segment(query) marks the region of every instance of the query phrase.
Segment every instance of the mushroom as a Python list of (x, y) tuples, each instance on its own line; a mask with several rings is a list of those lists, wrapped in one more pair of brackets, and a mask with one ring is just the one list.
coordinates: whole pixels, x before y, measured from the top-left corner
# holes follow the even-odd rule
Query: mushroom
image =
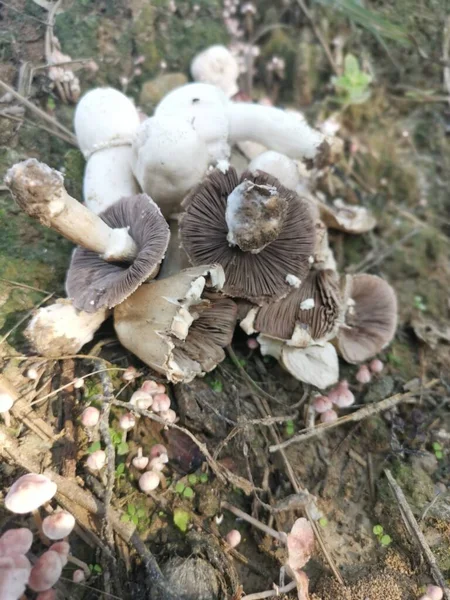
[(139, 479), (139, 486), (141, 490), (145, 493), (152, 491), (157, 488), (161, 480), (160, 474), (155, 471), (146, 471)]
[(55, 494), (57, 490), (57, 485), (44, 475), (30, 473), (22, 476), (12, 485), (5, 498), (5, 507), (12, 512), (16, 514), (23, 514), (37, 511), (38, 508), (49, 501)]
[[(210, 164), (215, 164), (219, 161), (228, 160), (230, 155), (230, 146), (228, 142), (229, 132), (229, 125), (227, 113), (228, 100), (225, 94), (215, 86), (203, 83), (190, 83), (173, 90), (163, 98), (156, 108), (154, 115), (156, 119), (163, 117), (171, 119), (180, 118), (189, 123), (207, 147)], [(189, 160), (195, 160), (198, 158), (192, 155)]]
[(260, 344), (262, 356), (269, 355), (279, 360), (282, 367), (298, 380), (315, 386), (320, 389), (324, 389), (336, 383), (339, 377), (339, 366), (337, 354), (333, 345), (328, 342), (322, 345), (312, 345), (302, 348), (290, 346), (285, 342), (260, 334), (257, 339)]
[(127, 432), (132, 429), (133, 429), (136, 424), (136, 419), (132, 412), (128, 412), (120, 416), (119, 422), (119, 426), (122, 430), (122, 442), (125, 443), (127, 438)]
[(313, 407), (315, 411), (319, 414), (325, 413), (326, 412), (332, 409), (332, 403), (327, 396), (316, 396), (313, 401)]
[(42, 529), (45, 535), (52, 540), (61, 540), (69, 535), (72, 531), (75, 525), (75, 518), (69, 512), (61, 510), (63, 511), (57, 511), (43, 519), (42, 525)]
[(0, 598), (3, 600), (16, 600), (24, 594), (29, 577), (30, 569), (24, 565), (15, 565), (12, 557), (5, 558), (0, 558)]
[(349, 388), (348, 380), (341, 380), (337, 386), (328, 392), (328, 397), (331, 402), (337, 406), (341, 408), (346, 408), (354, 404), (355, 400), (354, 395)]
[(328, 423), (336, 421), (338, 419), (338, 415), (334, 409), (329, 409), (321, 414), (320, 421), (322, 423)]
[(345, 304), (345, 320), (338, 332), (337, 339), (337, 346), (340, 353), (347, 362), (354, 364), (366, 361), (376, 355), (392, 341), (396, 330), (397, 322), (397, 298), (394, 290), (386, 281), (377, 276), (365, 274), (347, 276), (346, 281), (348, 298)]
[(274, 178), (264, 173), (245, 172), (239, 179), (235, 169), (231, 167), (224, 173), (217, 169), (207, 176), (186, 198), (183, 203), (185, 210), (180, 223), (180, 233), (182, 245), (192, 264), (219, 263), (225, 271), (225, 283), (223, 293), (230, 296), (248, 299), (257, 304), (287, 296), (292, 284), (297, 285), (309, 271), (309, 261), (314, 245), (314, 230), (306, 204), (293, 192), (284, 187)]
[(30, 577), (28, 581), (28, 585), (33, 591), (42, 592), (50, 589), (59, 579), (62, 573), (63, 566), (59, 555), (56, 551), (49, 550), (42, 554), (34, 565), (31, 571)]
[(83, 426), (89, 428), (94, 427), (98, 424), (100, 417), (100, 412), (97, 408), (90, 406), (83, 410), (81, 417), (81, 422)]
[(148, 118), (140, 125), (133, 142), (132, 150), (133, 160), (132, 164), (134, 173), (143, 191), (149, 194), (159, 205), (163, 214), (167, 218), (177, 211), (181, 201), (190, 189), (201, 180), (208, 167), (209, 161), (208, 149), (206, 144), (199, 136), (190, 122), (178, 116), (168, 117)]
[(165, 376), (173, 383), (182, 381), (189, 382), (196, 376), (213, 369), (225, 356), (223, 349), (230, 342), (235, 326), (237, 309), (235, 303), (230, 300), (208, 294), (204, 288), (222, 289), (224, 278), (223, 270), (219, 265), (192, 267), (170, 277), (152, 282), (142, 286), (126, 300), (116, 307), (114, 314), (114, 323), (116, 332), (121, 343), (148, 365)]
[(106, 455), (105, 451), (101, 450), (97, 450), (92, 453), (88, 457), (86, 461), (86, 465), (88, 469), (94, 472), (99, 472), (105, 466), (106, 462)]
[(362, 384), (366, 384), (370, 382), (372, 378), (372, 376), (368, 366), (364, 364), (360, 366), (355, 377), (358, 382)]
[(10, 427), (11, 423), (10, 418), (9, 411), (14, 404), (17, 398), (17, 394), (14, 388), (4, 376), (0, 374), (0, 413), (4, 419), (6, 427)]
[(224, 539), (227, 544), (232, 548), (233, 548), (237, 547), (240, 543), (242, 538), (240, 532), (237, 530), (233, 529), (228, 532)]
[(239, 90), (237, 83), (239, 76), (239, 66), (235, 58), (229, 50), (224, 45), (214, 45), (209, 47), (194, 57), (190, 67), (191, 73), (194, 81), (198, 82), (211, 84), (218, 87), (229, 97), (234, 96)]
[(132, 459), (132, 463), (135, 468), (139, 470), (144, 470), (147, 466), (149, 462), (149, 458), (143, 456), (143, 451), (141, 446), (140, 448), (139, 446), (137, 455)]
[(77, 310), (71, 301), (67, 299), (59, 299), (53, 304), (37, 309), (34, 314), (25, 331), (25, 335), (36, 352), (42, 356), (54, 358), (67, 355), (77, 354), (82, 347), (93, 339), (94, 334), (107, 317), (109, 313), (108, 309), (104, 307), (92, 313)]
[(283, 154), (273, 151), (266, 151), (252, 159), (248, 166), (248, 170), (252, 172), (263, 171), (274, 177), (276, 177), (282, 185), (291, 190), (296, 190), (299, 183), (299, 174), (296, 162)]
[(17, 528), (8, 530), (0, 536), (0, 556), (22, 554), (26, 554), (31, 548), (33, 540), (33, 535), (30, 529), (26, 528)]
[(131, 169), (131, 142), (140, 122), (138, 112), (133, 103), (123, 93), (111, 88), (97, 88), (86, 93), (81, 99), (76, 108), (74, 120), (74, 126), (79, 146), (87, 162), (84, 175), (83, 190), (84, 199), (87, 207), (97, 214), (105, 210), (121, 198), (136, 194), (139, 190)]

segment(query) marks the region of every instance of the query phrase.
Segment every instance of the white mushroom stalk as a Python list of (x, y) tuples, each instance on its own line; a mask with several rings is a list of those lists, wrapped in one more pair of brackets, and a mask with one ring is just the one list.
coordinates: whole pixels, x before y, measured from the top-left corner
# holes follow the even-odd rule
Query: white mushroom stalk
[(56, 303), (38, 309), (29, 323), (25, 331), (25, 335), (30, 342), (34, 350), (39, 354), (46, 357), (56, 357), (75, 354), (87, 343), (91, 341), (95, 333), (108, 316), (109, 312), (105, 307), (93, 313), (76, 310), (71, 301), (66, 299), (60, 299)]
[(35, 159), (29, 159), (11, 167), (7, 173), (5, 182), (15, 200), (22, 210), (42, 224), (55, 230), (72, 242), (98, 254), (106, 261), (114, 262), (121, 261), (129, 261), (135, 257), (137, 252), (137, 247), (126, 228), (112, 229), (99, 217), (69, 195), (64, 186), (64, 180), (62, 174)]
[(76, 136), (81, 150), (87, 161), (84, 177), (83, 192), (86, 205), (96, 214), (102, 212), (121, 198), (138, 193), (139, 189), (131, 168), (131, 143), (140, 121), (136, 107), (123, 93), (111, 88), (97, 88), (84, 95), (78, 104), (75, 112), (74, 125)]

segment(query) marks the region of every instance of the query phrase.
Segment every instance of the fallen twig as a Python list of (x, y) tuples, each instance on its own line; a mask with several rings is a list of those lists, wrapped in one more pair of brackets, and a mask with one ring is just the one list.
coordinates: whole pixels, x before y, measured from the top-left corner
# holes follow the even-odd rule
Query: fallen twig
[(286, 594), (295, 589), (296, 587), (296, 583), (297, 582), (293, 581), (288, 584), (282, 587), (275, 587), (275, 589), (262, 592), (253, 593), (248, 595), (242, 596), (243, 600), (262, 600), (266, 598), (277, 597), (281, 594)]
[[(414, 403), (416, 401), (412, 398), (419, 390), (396, 394), (377, 403), (366, 406), (333, 422), (320, 424), (312, 429), (303, 430), (298, 434), (283, 442), (269, 447), (269, 451), (272, 453), (285, 448), (294, 443), (300, 442), (310, 438), (315, 437), (338, 426), (351, 422), (357, 422), (384, 411), (389, 410), (402, 402)], [(438, 379), (434, 379), (422, 386), (425, 389), (430, 389), (441, 381)]]
[(433, 553), (426, 540), (416, 520), (406, 499), (402, 489), (398, 484), (389, 469), (385, 469), (384, 472), (406, 522), (407, 522), (415, 537), (417, 542), (427, 561), (436, 584), (442, 588), (446, 600), (450, 600), (450, 590), (446, 585), (445, 579), (438, 565)]

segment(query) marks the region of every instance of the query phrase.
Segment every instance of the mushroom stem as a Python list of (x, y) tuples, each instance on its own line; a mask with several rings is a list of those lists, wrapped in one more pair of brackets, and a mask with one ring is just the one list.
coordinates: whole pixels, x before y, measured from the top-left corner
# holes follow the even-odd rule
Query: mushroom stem
[(11, 167), (6, 175), (5, 182), (15, 200), (21, 209), (42, 224), (55, 230), (74, 243), (99, 254), (106, 262), (131, 261), (137, 255), (137, 247), (126, 228), (112, 229), (100, 218), (75, 199), (70, 196), (65, 189), (63, 176), (57, 171), (34, 159), (29, 159)]
[(223, 500), (221, 506), (234, 514), (238, 517), (244, 520), (263, 531), (267, 534), (285, 544), (286, 544), (287, 540), (287, 535), (283, 532), (279, 532), (275, 530), (254, 518), (249, 515), (243, 511)]
[(90, 577), (91, 573), (89, 567), (86, 563), (70, 554), (68, 554), (67, 558), (68, 562), (69, 562), (79, 567), (83, 570), (85, 574), (87, 579)]
[(48, 546), (51, 542), (43, 532), (42, 523), (42, 519), (39, 508), (36, 508), (38, 509), (32, 511), (33, 518), (37, 527), (39, 537), (42, 543)]
[(292, 158), (313, 160), (319, 166), (326, 161), (329, 150), (329, 145), (324, 135), (308, 125), (307, 121), (298, 114), (293, 114), (277, 108), (248, 103), (228, 102), (228, 113), (230, 129), (229, 139), (231, 143), (242, 141), (254, 141)]

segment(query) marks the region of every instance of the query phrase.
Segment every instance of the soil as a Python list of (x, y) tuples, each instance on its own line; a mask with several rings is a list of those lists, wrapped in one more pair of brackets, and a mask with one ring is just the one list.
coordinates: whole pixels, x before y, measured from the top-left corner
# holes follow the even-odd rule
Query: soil
[[(117, 448), (111, 505), (119, 516), (115, 536), (105, 537), (104, 519), (92, 516), (76, 499), (58, 495), (58, 502), (76, 512), (79, 527), (70, 537), (72, 554), (89, 564), (92, 574), (86, 586), (72, 583), (72, 565), (56, 586), (58, 598), (176, 598), (172, 589), (152, 587), (146, 547), (162, 568), (179, 555), (205, 564), (217, 573), (217, 597), (236, 599), (280, 585), (280, 570), (286, 558), (283, 545), (219, 507), (225, 500), (279, 531), (289, 532), (295, 519), (305, 515), (305, 496), (320, 514), (317, 526), (321, 539), (305, 569), (309, 577), (311, 600), (416, 600), (434, 577), (384, 475), (388, 468), (400, 486), (447, 584), (450, 580), (450, 413), (450, 198), (449, 77), (444, 58), (450, 29), (443, 0), (409, 0), (370, 2), (353, 13), (347, 1), (337, 11), (327, 2), (311, 3), (307, 13), (300, 8), (303, 2), (262, 0), (251, 23), (259, 53), (252, 78), (243, 72), (240, 87), (255, 100), (269, 96), (275, 104), (304, 111), (311, 123), (337, 120), (345, 151), (336, 165), (321, 172), (317, 188), (327, 202), (337, 198), (369, 208), (378, 221), (374, 231), (358, 236), (330, 230), (330, 242), (341, 273), (367, 272), (382, 276), (396, 289), (399, 307), (399, 324), (394, 342), (379, 355), (386, 368), (366, 386), (356, 382), (357, 366), (340, 363), (341, 379), (348, 379), (357, 402), (341, 416), (413, 388), (413, 399), (359, 422), (342, 425), (287, 447), (284, 455), (268, 448), (308, 427), (309, 405), (316, 391), (290, 377), (274, 360), (248, 348), (246, 335), (237, 330), (225, 362), (203, 379), (167, 388), (183, 431), (163, 428), (159, 423), (143, 417), (129, 434), (123, 454)], [(64, 239), (21, 214), (4, 186), (0, 187), (0, 369), (19, 393), (9, 426), (0, 425), (0, 501), (18, 476), (31, 468), (55, 471), (83, 492), (104, 500), (104, 481), (86, 471), (85, 460), (101, 436), (84, 430), (78, 418), (87, 404), (99, 406), (108, 394), (125, 403), (146, 378), (160, 379), (119, 344), (110, 319), (76, 358), (45, 359), (34, 354), (22, 332), (35, 308), (64, 296), (64, 279), (72, 248)], [(95, 61), (97, 70), (75, 65), (82, 91), (109, 84), (138, 101), (145, 86), (144, 108), (149, 115), (168, 87), (189, 77), (190, 59), (212, 43), (237, 44), (227, 29), (220, 0), (118, 0), (62, 0), (53, 28), (65, 55)], [(71, 130), (75, 104), (64, 103), (46, 74), (45, 35), (48, 11), (36, 0), (14, 0), (0, 5), (0, 79)], [(16, 122), (3, 113), (21, 102), (0, 98), (0, 177), (16, 162), (32, 156), (64, 172), (67, 190), (81, 200), (84, 160), (81, 153), (29, 110)], [(131, 460), (140, 444), (146, 454), (155, 443), (164, 443), (170, 452), (165, 484), (147, 496), (140, 492)], [(363, 72), (371, 74), (368, 97), (361, 103), (347, 102), (333, 83), (334, 72), (324, 46), (341, 72), (345, 55), (355, 55)], [(12, 515), (0, 504), (0, 533), (13, 526), (34, 526), (27, 516)], [(222, 539), (231, 528), (240, 530), (242, 543), (233, 552)], [(124, 408), (113, 405), (108, 425), (113, 436)], [(130, 364), (138, 369), (138, 378), (125, 385), (120, 376)], [(285, 60), (282, 73), (266, 69), (274, 55)], [(250, 25), (238, 7), (237, 20), (248, 38)], [(144, 548), (125, 535), (134, 526)], [(84, 388), (73, 388), (73, 380), (86, 375)], [(36, 537), (32, 552), (37, 557), (44, 547)], [(266, 416), (280, 416), (279, 423), (267, 425)]]

